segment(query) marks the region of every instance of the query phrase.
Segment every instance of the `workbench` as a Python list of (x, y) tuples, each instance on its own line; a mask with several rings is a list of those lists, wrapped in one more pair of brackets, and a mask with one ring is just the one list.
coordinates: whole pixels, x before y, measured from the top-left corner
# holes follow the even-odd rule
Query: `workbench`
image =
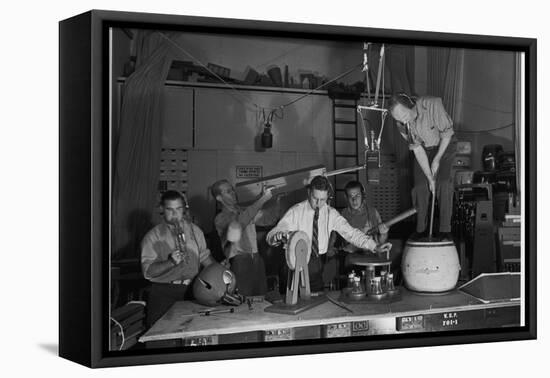
[[(352, 312), (329, 301), (296, 315), (289, 315), (264, 312), (264, 308), (272, 304), (266, 301), (255, 302), (250, 306), (246, 303), (234, 308), (234, 313), (221, 313), (205, 316), (198, 313), (209, 308), (190, 301), (176, 302), (165, 315), (156, 322), (139, 340), (148, 348), (257, 342), (361, 336), (472, 329), (520, 326), (520, 300), (506, 300), (493, 303), (486, 303), (457, 289), (446, 294), (432, 295), (419, 294), (401, 288), (401, 299), (392, 303), (344, 303)], [(340, 292), (330, 292), (325, 294), (338, 301)]]

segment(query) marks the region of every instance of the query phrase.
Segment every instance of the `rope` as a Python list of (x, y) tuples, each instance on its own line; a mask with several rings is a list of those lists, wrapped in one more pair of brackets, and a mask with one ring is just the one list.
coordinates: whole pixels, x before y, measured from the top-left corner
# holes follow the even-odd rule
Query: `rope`
[(368, 43), (364, 42), (363, 49), (363, 69), (362, 69), (365, 73), (365, 79), (367, 91), (367, 101), (369, 101), (371, 97), (370, 86), (369, 70), (368, 63), (368, 53), (370, 45), (370, 43)]
[[(161, 32), (157, 32), (165, 39), (177, 49), (197, 63), (202, 67), (227, 86), (240, 97), (233, 97), (240, 102), (247, 108), (250, 104), (249, 99), (241, 94), (235, 87), (228, 83), (222, 78), (217, 74), (210, 69), (198, 59), (190, 53), (184, 49), (170, 38)], [(254, 111), (259, 107), (257, 104), (253, 103), (252, 104), (254, 107)], [(246, 100), (242, 101), (241, 99), (242, 98)]]
[(351, 68), (347, 71), (334, 78), (327, 82), (308, 92), (294, 100), (289, 102), (289, 103), (282, 105), (277, 108), (282, 108), (290, 105), (298, 101), (307, 96), (308, 96), (315, 91), (319, 90), (324, 87), (333, 82), (348, 75), (353, 72), (357, 69), (362, 66), (362, 63), (359, 64)]
[(359, 112), (359, 117), (361, 120), (363, 130), (364, 138), (364, 143), (367, 150), (369, 150), (370, 149), (368, 141), (368, 136), (366, 124), (361, 111), (358, 107), (357, 109), (358, 114)]
[(380, 149), (382, 133), (385, 125), (385, 121), (387, 116), (387, 112), (383, 112), (381, 115), (381, 128), (378, 136), (377, 143), (379, 149)]
[[(377, 77), (377, 81), (375, 91), (374, 106), (378, 107), (378, 97), (380, 90), (380, 80), (382, 83), (382, 97), (381, 110), (383, 110), (385, 105), (385, 98), (384, 94), (385, 88), (385, 45), (383, 44), (380, 51), (379, 63)], [(370, 88), (368, 74), (368, 68), (366, 51), (368, 51), (369, 43), (364, 43), (364, 47), (363, 49), (364, 53), (363, 70), (367, 73), (365, 74), (367, 85), (367, 103), (370, 102)], [(380, 148), (382, 134), (384, 129), (387, 112), (383, 111), (381, 115), (381, 125), (379, 134), (376, 142), (373, 140), (378, 146)], [(360, 115), (365, 139), (365, 145), (368, 151), (370, 149), (368, 141), (368, 131), (361, 111), (358, 107), (357, 111)], [(376, 147), (372, 145), (373, 149)]]
[(121, 338), (122, 336), (122, 342), (119, 348), (119, 351), (122, 350), (123, 347), (125, 343), (125, 339), (124, 330), (122, 326), (117, 320), (112, 317), (109, 318), (120, 328)]

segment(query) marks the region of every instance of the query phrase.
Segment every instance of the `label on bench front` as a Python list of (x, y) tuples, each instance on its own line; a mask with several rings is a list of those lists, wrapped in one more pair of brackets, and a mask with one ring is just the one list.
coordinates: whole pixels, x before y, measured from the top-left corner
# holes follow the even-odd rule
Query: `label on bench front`
[(324, 336), (327, 338), (348, 337), (352, 335), (352, 330), (351, 323), (348, 322), (344, 323), (329, 324), (325, 326), (325, 332)]
[(216, 335), (209, 335), (205, 336), (199, 336), (187, 338), (184, 339), (184, 345), (187, 346), (198, 346), (213, 345), (217, 345), (218, 343), (218, 336)]
[(459, 319), (459, 313), (457, 312), (446, 312), (442, 314), (441, 325), (442, 328), (451, 328), (459, 325), (460, 324)]
[(369, 334), (368, 333), (369, 327), (369, 323), (368, 319), (363, 321), (356, 321), (352, 322), (352, 335), (355, 336), (361, 336)]
[(293, 329), (291, 328), (280, 328), (282, 329), (278, 329), (268, 330), (264, 331), (264, 342), (280, 341), (293, 340)]
[(396, 325), (397, 331), (417, 331), (424, 330), (425, 326), (424, 325), (424, 315), (416, 315), (412, 316), (396, 317)]

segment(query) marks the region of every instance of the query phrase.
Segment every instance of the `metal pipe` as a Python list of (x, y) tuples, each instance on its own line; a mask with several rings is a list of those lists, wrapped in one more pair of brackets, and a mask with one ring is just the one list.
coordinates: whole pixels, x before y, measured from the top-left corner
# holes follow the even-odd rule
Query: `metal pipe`
[(380, 226), (384, 225), (388, 228), (397, 223), (413, 215), (417, 212), (416, 208), (411, 208), (411, 209), (399, 214), (395, 217), (383, 223), (372, 228), (367, 231), (367, 235), (372, 235), (378, 233), (379, 231)]
[(430, 221), (429, 237), (431, 240), (433, 233), (433, 220), (434, 216), (435, 200), (435, 190), (432, 194), (431, 214)]
[(367, 167), (364, 165), (360, 166), (357, 166), (348, 168), (344, 168), (327, 172), (325, 173), (324, 174), (325, 177), (328, 177), (340, 174), (345, 173), (351, 172), (363, 169), (364, 169)]
[(384, 223), (388, 228), (397, 223), (415, 214), (416, 214), (417, 210), (416, 208), (412, 208), (400, 214), (399, 214), (395, 217), (389, 220)]

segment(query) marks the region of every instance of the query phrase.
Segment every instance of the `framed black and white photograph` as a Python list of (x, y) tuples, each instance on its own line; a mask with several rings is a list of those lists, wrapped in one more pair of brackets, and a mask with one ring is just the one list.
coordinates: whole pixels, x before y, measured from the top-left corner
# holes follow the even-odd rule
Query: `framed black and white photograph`
[(536, 331), (536, 39), (216, 18), (104, 11), (91, 11), (59, 22), (60, 54), (60, 356), (93, 367), (227, 359), (535, 339)]

